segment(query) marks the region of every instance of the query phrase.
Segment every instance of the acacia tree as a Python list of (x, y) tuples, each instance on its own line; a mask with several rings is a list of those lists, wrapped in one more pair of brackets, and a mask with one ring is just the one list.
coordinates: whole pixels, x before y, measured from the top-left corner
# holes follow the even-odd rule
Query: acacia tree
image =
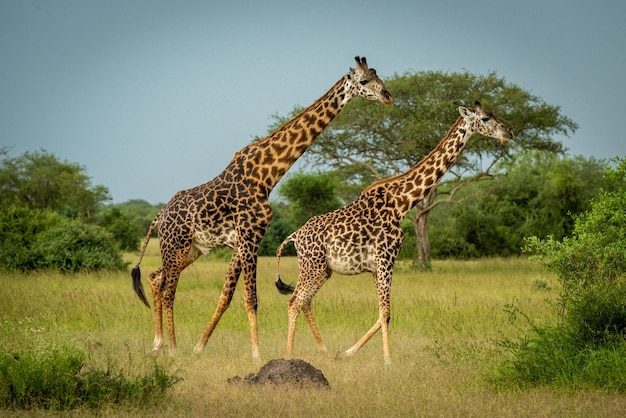
[[(552, 137), (557, 134), (568, 136), (577, 129), (576, 123), (560, 113), (560, 107), (550, 105), (523, 88), (507, 82), (493, 72), (486, 75), (475, 75), (468, 72), (455, 72), (423, 71), (395, 75), (384, 82), (394, 97), (394, 106), (377, 107), (365, 102), (351, 102), (314, 144), (305, 155), (305, 161), (317, 167), (326, 167), (352, 186), (343, 197), (348, 201), (373, 181), (404, 172), (423, 158), (440, 142), (458, 117), (458, 105), (471, 106), (477, 100), (496, 113), (499, 119), (507, 122), (517, 137), (505, 147), (497, 141), (487, 140), (476, 134), (439, 185), (433, 189), (408, 217), (414, 226), (418, 243), (418, 265), (426, 269), (430, 264), (430, 244), (428, 238), (428, 214), (437, 205), (454, 201), (458, 191), (467, 184), (493, 177), (495, 164), (522, 150), (538, 150), (562, 155), (566, 148)], [(278, 122), (288, 118), (277, 118)]]

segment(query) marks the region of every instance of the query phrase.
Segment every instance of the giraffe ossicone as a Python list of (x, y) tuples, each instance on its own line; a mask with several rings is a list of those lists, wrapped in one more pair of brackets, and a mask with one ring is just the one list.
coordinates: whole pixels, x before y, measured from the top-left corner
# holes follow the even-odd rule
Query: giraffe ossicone
[[(405, 173), (376, 182), (363, 191), (355, 201), (337, 210), (311, 218), (299, 229), (287, 237), (277, 249), (277, 273), (276, 288), (283, 294), (293, 293), (288, 303), (288, 326), (287, 354), (292, 357), (297, 317), (300, 312), (304, 314), (315, 339), (319, 351), (323, 353), (327, 350), (312, 314), (311, 303), (315, 295), (334, 272), (346, 275), (370, 272), (374, 275), (379, 311), (378, 320), (354, 345), (342, 354), (347, 357), (354, 355), (378, 330), (382, 329), (384, 363), (391, 363), (389, 343), (390, 290), (393, 266), (403, 240), (403, 233), (400, 224), (408, 211), (424, 198), (453, 164), (470, 137), (475, 133), (498, 139), (503, 143), (513, 138), (513, 133), (490, 113), (485, 112), (477, 101), (475, 109), (459, 107), (460, 116), (444, 138), (425, 158)], [(284, 246), (293, 241), (298, 256), (299, 272), (295, 288), (283, 282), (280, 277), (280, 259)]]
[(142, 247), (138, 263), (131, 271), (134, 290), (142, 302), (149, 307), (141, 281), (140, 265), (153, 230), (158, 227), (162, 265), (148, 277), (154, 305), (154, 350), (160, 349), (163, 343), (163, 311), (165, 311), (168, 335), (168, 347), (171, 355), (176, 349), (173, 306), (180, 273), (202, 255), (217, 247), (234, 248), (216, 310), (194, 350), (197, 354), (203, 350), (221, 317), (229, 306), (239, 277), (243, 276), (244, 288), (244, 301), (249, 321), (253, 357), (259, 358), (256, 277), (258, 247), (273, 217), (268, 198), (274, 186), (351, 99), (358, 96), (388, 104), (392, 103), (392, 98), (374, 69), (369, 68), (365, 58), (355, 57), (356, 65), (317, 100), (298, 115), (268, 136), (239, 150), (224, 170), (209, 182), (176, 193), (166, 204), (152, 221)]

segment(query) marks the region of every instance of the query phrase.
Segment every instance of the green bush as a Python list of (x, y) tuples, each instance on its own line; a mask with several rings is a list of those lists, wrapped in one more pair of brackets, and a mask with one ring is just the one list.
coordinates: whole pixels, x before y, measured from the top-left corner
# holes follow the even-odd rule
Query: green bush
[(154, 361), (152, 371), (143, 376), (129, 377), (120, 372), (116, 373), (109, 370), (88, 369), (85, 364), (85, 354), (76, 350), (56, 348), (49, 350), (29, 350), (19, 354), (13, 354), (0, 350), (0, 409), (34, 409), (67, 410), (85, 406), (95, 409), (105, 403), (115, 403), (128, 402), (140, 405), (151, 399), (161, 399), (167, 390), (181, 379), (174, 374), (169, 374)]
[(571, 329), (573, 334), (581, 344), (597, 347), (609, 345), (615, 342), (626, 341), (626, 282), (620, 281), (616, 283), (596, 285), (574, 295), (570, 301), (568, 308), (565, 314), (566, 322)]
[(97, 270), (121, 270), (126, 268), (117, 245), (111, 234), (102, 228), (97, 226), (85, 224), (79, 221), (71, 220), (64, 220), (53, 227), (48, 229), (37, 236), (36, 243), (33, 250), (39, 256), (39, 263), (37, 267), (44, 269), (53, 269), (68, 273)]
[(145, 231), (139, 229), (139, 226), (130, 217), (126, 215), (117, 207), (111, 207), (103, 210), (101, 218), (96, 224), (111, 233), (121, 250), (128, 251), (138, 251), (140, 241), (139, 237), (143, 238)]
[[(615, 284), (623, 276), (626, 269), (626, 189), (602, 193), (592, 202), (592, 209), (576, 218), (572, 236), (559, 241), (550, 236), (544, 240), (533, 237), (527, 239), (525, 251), (532, 254), (531, 258), (542, 264), (550, 271), (556, 274), (564, 289), (566, 302), (573, 295), (595, 285)], [(622, 164), (626, 171), (626, 159)]]
[(533, 336), (524, 338), (521, 342), (504, 344), (511, 349), (514, 358), (503, 367), (503, 372), (511, 379), (525, 384), (544, 383), (607, 388), (626, 392), (626, 209), (626, 160), (618, 160), (618, 166), (607, 171), (607, 179), (613, 190), (601, 192), (591, 205), (591, 210), (575, 218), (573, 235), (557, 242), (552, 236), (542, 241), (535, 237), (528, 240), (525, 251), (533, 253), (532, 258), (539, 262), (556, 275), (561, 285), (561, 316), (558, 326), (533, 327)]
[(49, 210), (33, 210), (20, 206), (10, 206), (0, 211), (0, 268), (7, 270), (31, 270), (37, 268), (38, 261), (37, 256), (33, 251), (37, 236), (43, 232), (61, 222), (61, 216)]
[(582, 342), (576, 333), (571, 331), (568, 326), (563, 324), (556, 326), (533, 327), (533, 333), (516, 342), (506, 341), (500, 342), (512, 356), (499, 367), (499, 381), (513, 382), (522, 387), (548, 385), (580, 389), (602, 388), (610, 391), (626, 392), (626, 341), (612, 341), (599, 346), (591, 346)]
[(102, 228), (75, 220), (70, 220), (48, 210), (30, 209), (19, 206), (12, 206), (0, 212), (0, 269), (11, 271), (26, 271), (38, 269), (53, 269), (65, 272), (105, 269), (112, 270), (125, 268), (119, 248), (111, 235)]

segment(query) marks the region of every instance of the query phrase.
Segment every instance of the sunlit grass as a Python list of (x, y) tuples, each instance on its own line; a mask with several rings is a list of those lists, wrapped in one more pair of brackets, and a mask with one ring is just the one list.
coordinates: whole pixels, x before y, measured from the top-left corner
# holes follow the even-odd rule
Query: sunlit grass
[[(489, 374), (504, 354), (497, 342), (504, 338), (517, 338), (525, 331), (519, 321), (512, 324), (505, 307), (514, 304), (540, 324), (556, 321), (557, 281), (537, 266), (524, 259), (492, 259), (476, 261), (434, 261), (432, 272), (416, 272), (401, 262), (396, 265), (392, 287), (391, 352), (393, 365), (385, 367), (383, 361), (380, 333), (352, 358), (336, 360), (333, 354), (351, 347), (377, 319), (378, 311), (372, 275), (332, 276), (313, 301), (313, 311), (330, 355), (320, 356), (304, 318), (299, 318), (294, 355), (320, 368), (332, 386), (330, 391), (267, 387), (234, 386), (226, 383), (227, 378), (255, 373), (269, 359), (285, 357), (288, 298), (275, 290), (275, 259), (261, 257), (258, 268), (259, 328), (262, 362), (252, 361), (247, 317), (243, 303), (243, 286), (240, 282), (232, 303), (208, 343), (205, 352), (198, 356), (191, 352), (217, 305), (228, 263), (204, 256), (182, 273), (177, 292), (175, 310), (179, 351), (173, 359), (164, 352), (152, 354), (153, 325), (152, 314), (133, 293), (129, 272), (66, 276), (54, 273), (10, 274), (0, 273), (0, 347), (15, 351), (31, 346), (74, 345), (86, 351), (92, 364), (105, 366), (112, 359), (123, 366), (149, 364), (152, 358), (185, 380), (174, 385), (166, 402), (137, 410), (109, 406), (99, 411), (100, 416), (323, 416), (619, 416), (626, 407), (625, 397), (598, 391), (568, 391), (549, 388), (504, 390), (490, 385)], [(153, 240), (141, 265), (145, 290), (150, 293), (145, 277), (160, 264), (157, 242)], [(295, 284), (298, 263), (292, 256), (281, 259), (281, 278)], [(138, 254), (128, 254), (125, 259), (135, 265)]]

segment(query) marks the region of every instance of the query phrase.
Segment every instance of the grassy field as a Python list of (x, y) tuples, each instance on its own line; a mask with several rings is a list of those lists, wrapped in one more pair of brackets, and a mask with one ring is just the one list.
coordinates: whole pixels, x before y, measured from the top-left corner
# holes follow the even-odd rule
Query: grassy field
[[(255, 373), (266, 361), (285, 356), (287, 324), (286, 297), (275, 290), (275, 259), (261, 257), (258, 270), (259, 324), (262, 362), (251, 360), (249, 332), (240, 285), (230, 306), (201, 356), (191, 352), (215, 309), (228, 263), (205, 257), (184, 271), (178, 289), (175, 308), (179, 353), (173, 358), (157, 353), (157, 362), (184, 379), (177, 383), (161, 403), (140, 406), (113, 405), (97, 411), (81, 410), (62, 414), (66, 416), (98, 415), (103, 416), (331, 416), (402, 417), (406, 416), (589, 417), (624, 416), (626, 396), (599, 391), (572, 391), (549, 388), (522, 389), (495, 383), (497, 367), (509, 354), (497, 343), (505, 338), (516, 339), (523, 336), (529, 326), (521, 317), (514, 321), (507, 312), (513, 304), (539, 324), (555, 322), (556, 280), (525, 259), (433, 262), (433, 272), (417, 273), (397, 263), (392, 290), (391, 348), (393, 365), (384, 366), (380, 333), (352, 358), (339, 360), (317, 354), (314, 340), (303, 318), (299, 318), (294, 355), (320, 368), (330, 383), (331, 390), (228, 384), (227, 378)], [(130, 272), (65, 276), (57, 274), (0, 274), (0, 347), (18, 352), (28, 346), (44, 350), (66, 343), (87, 351), (89, 364), (100, 368), (114, 367), (138, 374), (152, 362), (152, 312), (144, 307), (132, 291)], [(335, 275), (322, 289), (313, 303), (314, 314), (330, 353), (348, 349), (377, 319), (377, 305), (371, 274), (350, 277)], [(154, 239), (142, 264), (143, 277), (160, 264), (157, 245)], [(297, 259), (286, 257), (281, 260), (281, 275), (286, 282), (296, 282)], [(17, 416), (45, 416), (54, 414), (46, 411), (17, 411)], [(128, 254), (128, 262), (136, 263), (137, 254)], [(16, 411), (0, 411), (0, 415), (16, 416)]]

